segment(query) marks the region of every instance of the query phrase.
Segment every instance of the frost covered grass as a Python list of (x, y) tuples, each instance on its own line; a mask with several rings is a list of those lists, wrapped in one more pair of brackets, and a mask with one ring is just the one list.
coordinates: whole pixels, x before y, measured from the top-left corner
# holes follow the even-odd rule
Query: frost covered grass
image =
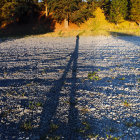
[(49, 37), (31, 37), (5, 40), (0, 42), (0, 101), (0, 139), (5, 139), (9, 140), (14, 139), (68, 139), (75, 139), (79, 140), (92, 139), (138, 139), (140, 136), (140, 114), (139, 110), (140, 106), (139, 85), (140, 73), (140, 38), (135, 36), (121, 36), (116, 36), (78, 37), (68, 37), (70, 38), (57, 37), (53, 38)]

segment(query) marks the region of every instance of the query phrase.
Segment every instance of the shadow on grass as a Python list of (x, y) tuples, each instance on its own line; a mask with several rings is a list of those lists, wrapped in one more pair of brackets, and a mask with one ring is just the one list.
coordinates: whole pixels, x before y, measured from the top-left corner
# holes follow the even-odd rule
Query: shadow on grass
[(47, 33), (52, 32), (55, 30), (55, 22), (52, 17), (51, 15), (47, 17), (43, 16), (39, 19), (37, 19), (37, 18), (33, 20), (28, 23), (24, 24), (13, 23), (8, 25), (3, 28), (0, 28), (0, 39), (3, 39), (0, 41), (4, 41), (8, 39), (5, 39), (10, 37), (14, 38), (18, 38), (27, 36), (32, 35), (38, 35)]
[(133, 36), (135, 35), (129, 34), (118, 32), (108, 32), (113, 36), (117, 36), (115, 37), (124, 36)]
[[(61, 134), (69, 139), (77, 139), (77, 133), (75, 132), (76, 126), (78, 119), (78, 111), (75, 106), (76, 100), (75, 98), (76, 94), (76, 87), (77, 77), (76, 79), (77, 71), (77, 62), (78, 58), (79, 40), (79, 36), (77, 36), (76, 40), (76, 44), (75, 49), (71, 56), (69, 61), (66, 66), (63, 73), (62, 77), (56, 81), (55, 80), (54, 86), (50, 89), (49, 93), (46, 94), (49, 99), (48, 98), (45, 104), (44, 103), (42, 114), (40, 120), (40, 135), (42, 139), (45, 139), (45, 137), (49, 136), (49, 137), (54, 135), (50, 131), (51, 128), (50, 128), (53, 118), (56, 114), (59, 103), (59, 100), (61, 96), (62, 96), (60, 92), (61, 92), (64, 85), (64, 83), (67, 79), (67, 76), (68, 72), (72, 70), (72, 75), (70, 88), (69, 99), (70, 106), (69, 107), (68, 124), (63, 124), (63, 126), (61, 122), (61, 126), (64, 131), (65, 129), (65, 131), (58, 133)], [(58, 125), (59, 121), (59, 119), (57, 123)]]
[[(13, 67), (9, 67), (4, 69), (0, 68), (0, 74), (4, 75), (4, 70), (7, 74), (7, 78), (0, 79), (0, 88), (4, 90), (0, 90), (0, 94), (7, 93), (6, 88), (7, 88), (10, 95), (18, 96), (14, 94), (20, 94), (24, 93), (25, 97), (18, 97), (20, 106), (26, 110), (24, 111), (31, 110), (29, 114), (24, 114), (19, 122), (20, 123), (13, 123), (10, 121), (7, 123), (3, 123), (0, 128), (0, 132), (2, 135), (1, 139), (6, 139), (7, 135), (9, 140), (11, 139), (10, 135), (15, 136), (15, 139), (19, 139), (18, 135), (20, 130), (21, 124), (28, 119), (35, 124), (38, 117), (40, 123), (38, 127), (31, 130), (27, 130), (23, 135), (23, 137), (27, 137), (24, 134), (28, 136), (36, 135), (40, 134), (41, 139), (57, 139), (56, 135), (64, 139), (69, 140), (87, 139), (87, 136), (92, 137), (94, 135), (98, 135), (101, 137), (106, 138), (106, 134), (111, 135), (120, 131), (120, 134), (127, 129), (124, 121), (123, 123), (121, 117), (116, 120), (113, 119), (112, 111), (111, 107), (113, 103), (121, 102), (120, 100), (124, 101), (125, 100), (132, 101), (132, 97), (126, 95), (132, 95), (131, 91), (127, 91), (124, 89), (128, 88), (132, 89), (135, 88), (137, 80), (137, 76), (133, 74), (125, 75), (118, 75), (112, 79), (110, 76), (106, 76), (100, 80), (96, 81), (91, 80), (86, 78), (86, 80), (82, 83), (82, 78), (77, 76), (77, 73), (83, 71), (87, 76), (90, 71), (98, 71), (99, 68), (102, 71), (109, 71), (113, 69), (112, 73), (116, 72), (115, 68), (121, 68), (123, 65), (117, 66), (114, 59), (113, 66), (95, 66), (95, 61), (91, 64), (88, 65), (77, 63), (78, 59), (78, 55), (80, 58), (79, 47), (79, 37), (77, 36), (76, 40), (76, 44), (74, 49), (71, 53), (61, 50), (65, 55), (60, 57), (52, 55), (52, 59), (48, 59), (49, 53), (44, 51), (43, 52), (41, 61), (31, 58), (36, 64), (32, 66), (34, 63), (25, 63), (25, 67), (16, 67), (12, 63)], [(43, 111), (34, 115), (34, 111), (39, 111), (39, 108), (32, 108), (29, 103), (32, 102), (41, 101), (39, 98), (43, 98), (44, 96), (46, 97), (43, 101)], [(26, 74), (30, 73), (38, 77), (32, 76), (31, 80), (29, 76), (25, 77), (28, 79), (21, 78), (17, 79), (16, 75), (12, 78), (8, 80), (8, 73), (15, 74), (19, 72)], [(116, 111), (122, 110), (122, 113), (130, 114), (135, 113), (127, 107), (115, 106)], [(51, 75), (53, 73), (58, 74), (61, 69), (61, 77), (56, 79), (51, 77), (45, 77), (44, 75)], [(137, 68), (138, 64), (131, 63), (130, 67), (125, 61), (122, 61), (124, 66), (127, 68), (132, 67)], [(129, 120), (130, 124), (134, 119), (136, 120), (139, 118), (130, 116), (131, 117), (126, 117), (125, 121)], [(54, 62), (61, 62), (61, 59), (67, 63), (57, 66), (53, 66)], [(15, 61), (10, 58), (10, 60), (6, 60), (3, 64), (9, 63)], [(114, 96), (122, 94), (122, 99), (114, 99), (117, 97)], [(112, 93), (115, 98), (112, 98), (111, 103), (108, 100)], [(2, 95), (2, 103), (8, 99)], [(96, 53), (94, 57), (92, 55), (90, 59), (96, 60)], [(42, 66), (45, 74), (40, 76), (42, 72), (41, 70)], [(102, 93), (103, 101), (100, 100), (101, 96), (100, 93)], [(102, 108), (100, 107), (109, 105), (110, 107)], [(29, 61), (28, 59), (23, 59), (24, 62)], [(87, 61), (86, 55), (83, 61)], [(64, 117), (66, 117), (67, 121), (63, 121)], [(80, 51), (85, 52), (86, 47), (83, 51), (81, 49)], [(77, 109), (77, 104), (81, 107)], [(51, 66), (49, 68), (48, 66), (50, 62)], [(81, 116), (81, 108), (83, 112)], [(0, 119), (4, 120), (0, 115)], [(12, 132), (14, 127), (16, 130)], [(126, 78), (123, 81), (122, 77)], [(10, 104), (11, 109), (13, 104)], [(89, 108), (89, 111), (84, 108)], [(9, 134), (6, 133), (8, 129)], [(10, 93), (10, 91), (11, 90), (14, 92)], [(77, 100), (79, 96), (80, 100)], [(95, 111), (91, 110), (95, 108)], [(103, 115), (99, 117), (103, 112)], [(111, 128), (115, 126), (115, 129)], [(110, 113), (112, 116), (109, 117)], [(3, 61), (1, 58), (1, 63)], [(29, 98), (24, 98), (27, 96)], [(135, 58), (138, 60), (138, 57)], [(109, 87), (112, 85), (112, 88)], [(96, 99), (96, 103), (94, 102)], [(6, 120), (6, 116), (4, 119)], [(37, 53), (41, 54), (40, 52)]]
[(132, 34), (128, 34), (119, 32), (109, 32), (109, 34), (122, 40), (124, 40), (132, 43), (136, 45), (140, 45), (139, 39), (140, 41), (140, 36), (136, 36)]

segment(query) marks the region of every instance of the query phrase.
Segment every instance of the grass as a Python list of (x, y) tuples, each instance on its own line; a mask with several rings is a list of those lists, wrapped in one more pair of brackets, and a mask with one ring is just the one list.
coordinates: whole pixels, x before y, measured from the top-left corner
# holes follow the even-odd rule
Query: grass
[(112, 140), (120, 140), (120, 137), (114, 137), (112, 138), (110, 139)]
[(25, 96), (25, 92), (20, 95), (23, 97)]
[(9, 113), (11, 113), (12, 110), (10, 109), (6, 110), (8, 111), (3, 111), (0, 115), (1, 118), (7, 117)]
[(132, 123), (134, 122), (127, 122), (124, 124), (128, 127), (132, 127), (135, 126), (140, 128), (140, 122)]
[(125, 100), (123, 103), (123, 104), (125, 107), (129, 107), (131, 105)]
[(42, 107), (44, 105), (40, 102), (36, 102), (38, 103), (35, 103), (36, 107)]
[(81, 113), (85, 114), (90, 111), (89, 110), (88, 108), (82, 108), (81, 111)]
[(51, 123), (50, 126), (50, 133), (52, 133), (56, 131), (59, 127), (57, 124)]
[[(91, 134), (88, 133), (88, 131), (91, 129), (91, 127), (90, 124), (86, 121), (81, 122), (81, 128), (80, 128), (76, 130), (79, 133), (87, 137), (88, 139), (89, 137), (95, 137), (95, 135)], [(88, 134), (87, 134), (88, 133)]]
[(49, 140), (60, 140), (62, 138), (59, 136), (52, 136), (54, 137), (49, 137)]
[(29, 131), (33, 129), (33, 126), (31, 125), (31, 121), (27, 121), (23, 123), (23, 125), (22, 123), (20, 127), (21, 129), (21, 130), (25, 131)]
[(63, 31), (61, 29), (58, 33), (59, 38), (60, 37), (63, 37)]
[(119, 78), (119, 80), (125, 80), (125, 77), (121, 77), (123, 78)]
[(112, 133), (118, 132), (117, 131), (117, 129), (113, 128), (111, 128), (108, 130)]
[(111, 80), (115, 79), (115, 77), (110, 77), (113, 79)]
[(106, 134), (106, 136), (107, 140), (120, 140), (122, 138), (120, 137), (114, 137), (110, 135)]
[(87, 122), (85, 121), (81, 123), (84, 125), (84, 129), (87, 130), (91, 129), (90, 128), (90, 124)]
[(140, 128), (140, 122), (136, 122), (136, 125), (135, 126)]
[(133, 122), (127, 122), (124, 124), (128, 127), (130, 127), (134, 126), (134, 123)]
[(89, 72), (87, 77), (89, 80), (93, 80), (96, 81), (100, 80), (100, 79), (96, 71), (92, 72)]
[(33, 82), (26, 84), (26, 87), (29, 87), (33, 85)]
[(29, 107), (31, 110), (34, 109), (34, 103), (31, 101), (29, 101)]
[(36, 108), (37, 107), (42, 107), (44, 105), (40, 102), (35, 102), (29, 101), (29, 107), (31, 110)]
[(92, 138), (97, 139), (99, 135), (93, 134), (88, 134), (86, 137), (89, 139), (94, 139)]

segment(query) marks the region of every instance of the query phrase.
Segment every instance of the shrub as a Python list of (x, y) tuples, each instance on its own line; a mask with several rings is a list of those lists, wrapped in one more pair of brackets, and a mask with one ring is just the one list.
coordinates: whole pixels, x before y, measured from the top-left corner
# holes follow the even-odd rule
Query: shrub
[(22, 3), (16, 2), (9, 2), (5, 3), (1, 10), (2, 10), (2, 18), (5, 19), (3, 20), (11, 23), (12, 22), (24, 23), (27, 23), (31, 17), (36, 16), (39, 11), (39, 6), (33, 3), (21, 2)]

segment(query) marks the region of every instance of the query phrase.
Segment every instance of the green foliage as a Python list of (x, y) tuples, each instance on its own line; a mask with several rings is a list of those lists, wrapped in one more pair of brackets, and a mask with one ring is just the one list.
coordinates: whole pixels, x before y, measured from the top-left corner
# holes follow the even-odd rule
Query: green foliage
[[(0, 13), (3, 13), (2, 12), (2, 8), (6, 2), (6, 0), (0, 0)], [(0, 25), (2, 21), (3, 20), (2, 15), (3, 14), (0, 14)]]
[(136, 122), (136, 125), (135, 126), (140, 128), (140, 122)]
[(131, 122), (127, 122), (124, 124), (128, 127), (134, 127), (132, 126), (140, 127), (140, 122), (138, 122), (134, 123), (130, 121)]
[(56, 5), (57, 0), (43, 0), (43, 3), (45, 7), (47, 7), (48, 12), (53, 12), (54, 8)]
[(130, 19), (138, 23), (140, 27), (140, 0), (130, 0)]
[(124, 124), (128, 127), (132, 127), (134, 125), (133, 122), (127, 122)]
[(91, 127), (89, 123), (85, 121), (81, 123), (85, 126), (84, 127), (85, 131), (89, 130)]
[(37, 103), (30, 101), (29, 102), (29, 107), (31, 110), (37, 107), (42, 107), (44, 105), (40, 102), (35, 102)]
[(32, 101), (29, 101), (29, 107), (30, 109), (34, 109), (34, 105)]
[(63, 0), (59, 1), (55, 0), (44, 0), (44, 1), (48, 8), (48, 11), (53, 13), (53, 18), (57, 21), (61, 23), (65, 18), (66, 20), (77, 24), (82, 23), (86, 20), (91, 16), (92, 16), (92, 12), (94, 8), (90, 6), (89, 5), (88, 3), (84, 2), (81, 1), (83, 0)]
[(0, 7), (1, 9), (6, 2), (6, 0), (1, 0), (0, 3)]
[(126, 99), (123, 103), (125, 107), (129, 107), (130, 105)]
[(50, 132), (52, 133), (58, 129), (60, 127), (56, 124), (52, 123), (50, 125)]
[(60, 1), (54, 0), (54, 3), (52, 4), (52, 8), (51, 10), (53, 11), (53, 15), (54, 17), (57, 21), (61, 22), (65, 19), (67, 19), (69, 22), (71, 19), (71, 17), (72, 13), (73, 13), (78, 10), (79, 10), (78, 4), (79, 6), (80, 2), (83, 2), (80, 0), (62, 0)]
[(2, 17), (7, 21), (12, 21), (16, 20), (18, 12), (17, 10), (18, 4), (17, 2), (7, 2), (7, 4), (6, 2), (2, 8)]
[(128, 8), (127, 7), (128, 3), (127, 0), (112, 0), (111, 3), (110, 7), (109, 16), (110, 21), (115, 23), (116, 24), (120, 23), (125, 19), (126, 19), (128, 12)]
[(0, 117), (4, 118), (8, 116), (9, 112), (10, 114), (12, 110), (10, 109), (7, 110), (2, 112), (1, 111)]
[(62, 138), (59, 136), (52, 136), (54, 137), (49, 137), (49, 140), (60, 140)]
[[(105, 15), (108, 20), (117, 24), (122, 22), (129, 17), (132, 21), (135, 21), (139, 26), (140, 24), (140, 0), (85, 0), (87, 1), (79, 0), (43, 0), (43, 2), (39, 3), (38, 4), (38, 0), (29, 0), (25, 2), (25, 0), (0, 0), (0, 24), (5, 23), (10, 23), (15, 22), (22, 23), (26, 23), (30, 22), (30, 19), (36, 18), (38, 17), (40, 12), (43, 13), (40, 11), (45, 11), (46, 6), (48, 10), (48, 11), (56, 21), (61, 23), (62, 21), (66, 20), (66, 21), (75, 23), (79, 25), (84, 22), (91, 17), (93, 17), (93, 13), (97, 7), (99, 7), (103, 9)], [(98, 19), (100, 18), (99, 16)]]
[(89, 72), (88, 75), (88, 79), (96, 81), (100, 80), (99, 75), (98, 77), (97, 72), (93, 71), (95, 72)]
[(93, 138), (97, 139), (99, 135), (93, 134), (88, 134), (86, 137), (89, 139), (93, 139)]
[(33, 3), (21, 2), (6, 2), (1, 8), (1, 18), (4, 19), (2, 20), (10, 23), (12, 22), (27, 23), (31, 17), (35, 16), (39, 11), (39, 6)]
[(32, 130), (33, 126), (31, 125), (31, 121), (27, 121), (25, 122), (22, 124), (21, 124), (20, 128), (22, 129), (20, 130), (27, 131)]
[[(6, 2), (6, 0), (0, 0), (0, 13), (2, 13), (2, 8)], [(0, 23), (2, 20), (2, 14), (0, 14)]]
[(106, 18), (109, 19), (109, 15), (110, 11), (111, 0), (104, 0), (104, 4), (103, 2), (102, 7), (104, 11)]
[(36, 105), (36, 107), (42, 107), (42, 103), (40, 102), (38, 102), (34, 105)]
[(94, 12), (95, 10), (98, 6), (98, 2), (95, 0), (87, 0), (88, 8), (90, 10), (92, 11), (90, 12)]
[(114, 137), (112, 138), (110, 139), (112, 140), (120, 140), (120, 137)]
[(82, 6), (81, 4), (79, 10), (75, 11), (76, 12), (73, 12), (70, 20), (74, 23), (79, 24), (85, 22), (88, 18), (94, 16), (92, 14), (92, 10), (94, 9), (89, 9), (89, 6), (87, 4), (83, 4)]
[(123, 78), (119, 78), (119, 80), (125, 80), (125, 77), (121, 77)]

